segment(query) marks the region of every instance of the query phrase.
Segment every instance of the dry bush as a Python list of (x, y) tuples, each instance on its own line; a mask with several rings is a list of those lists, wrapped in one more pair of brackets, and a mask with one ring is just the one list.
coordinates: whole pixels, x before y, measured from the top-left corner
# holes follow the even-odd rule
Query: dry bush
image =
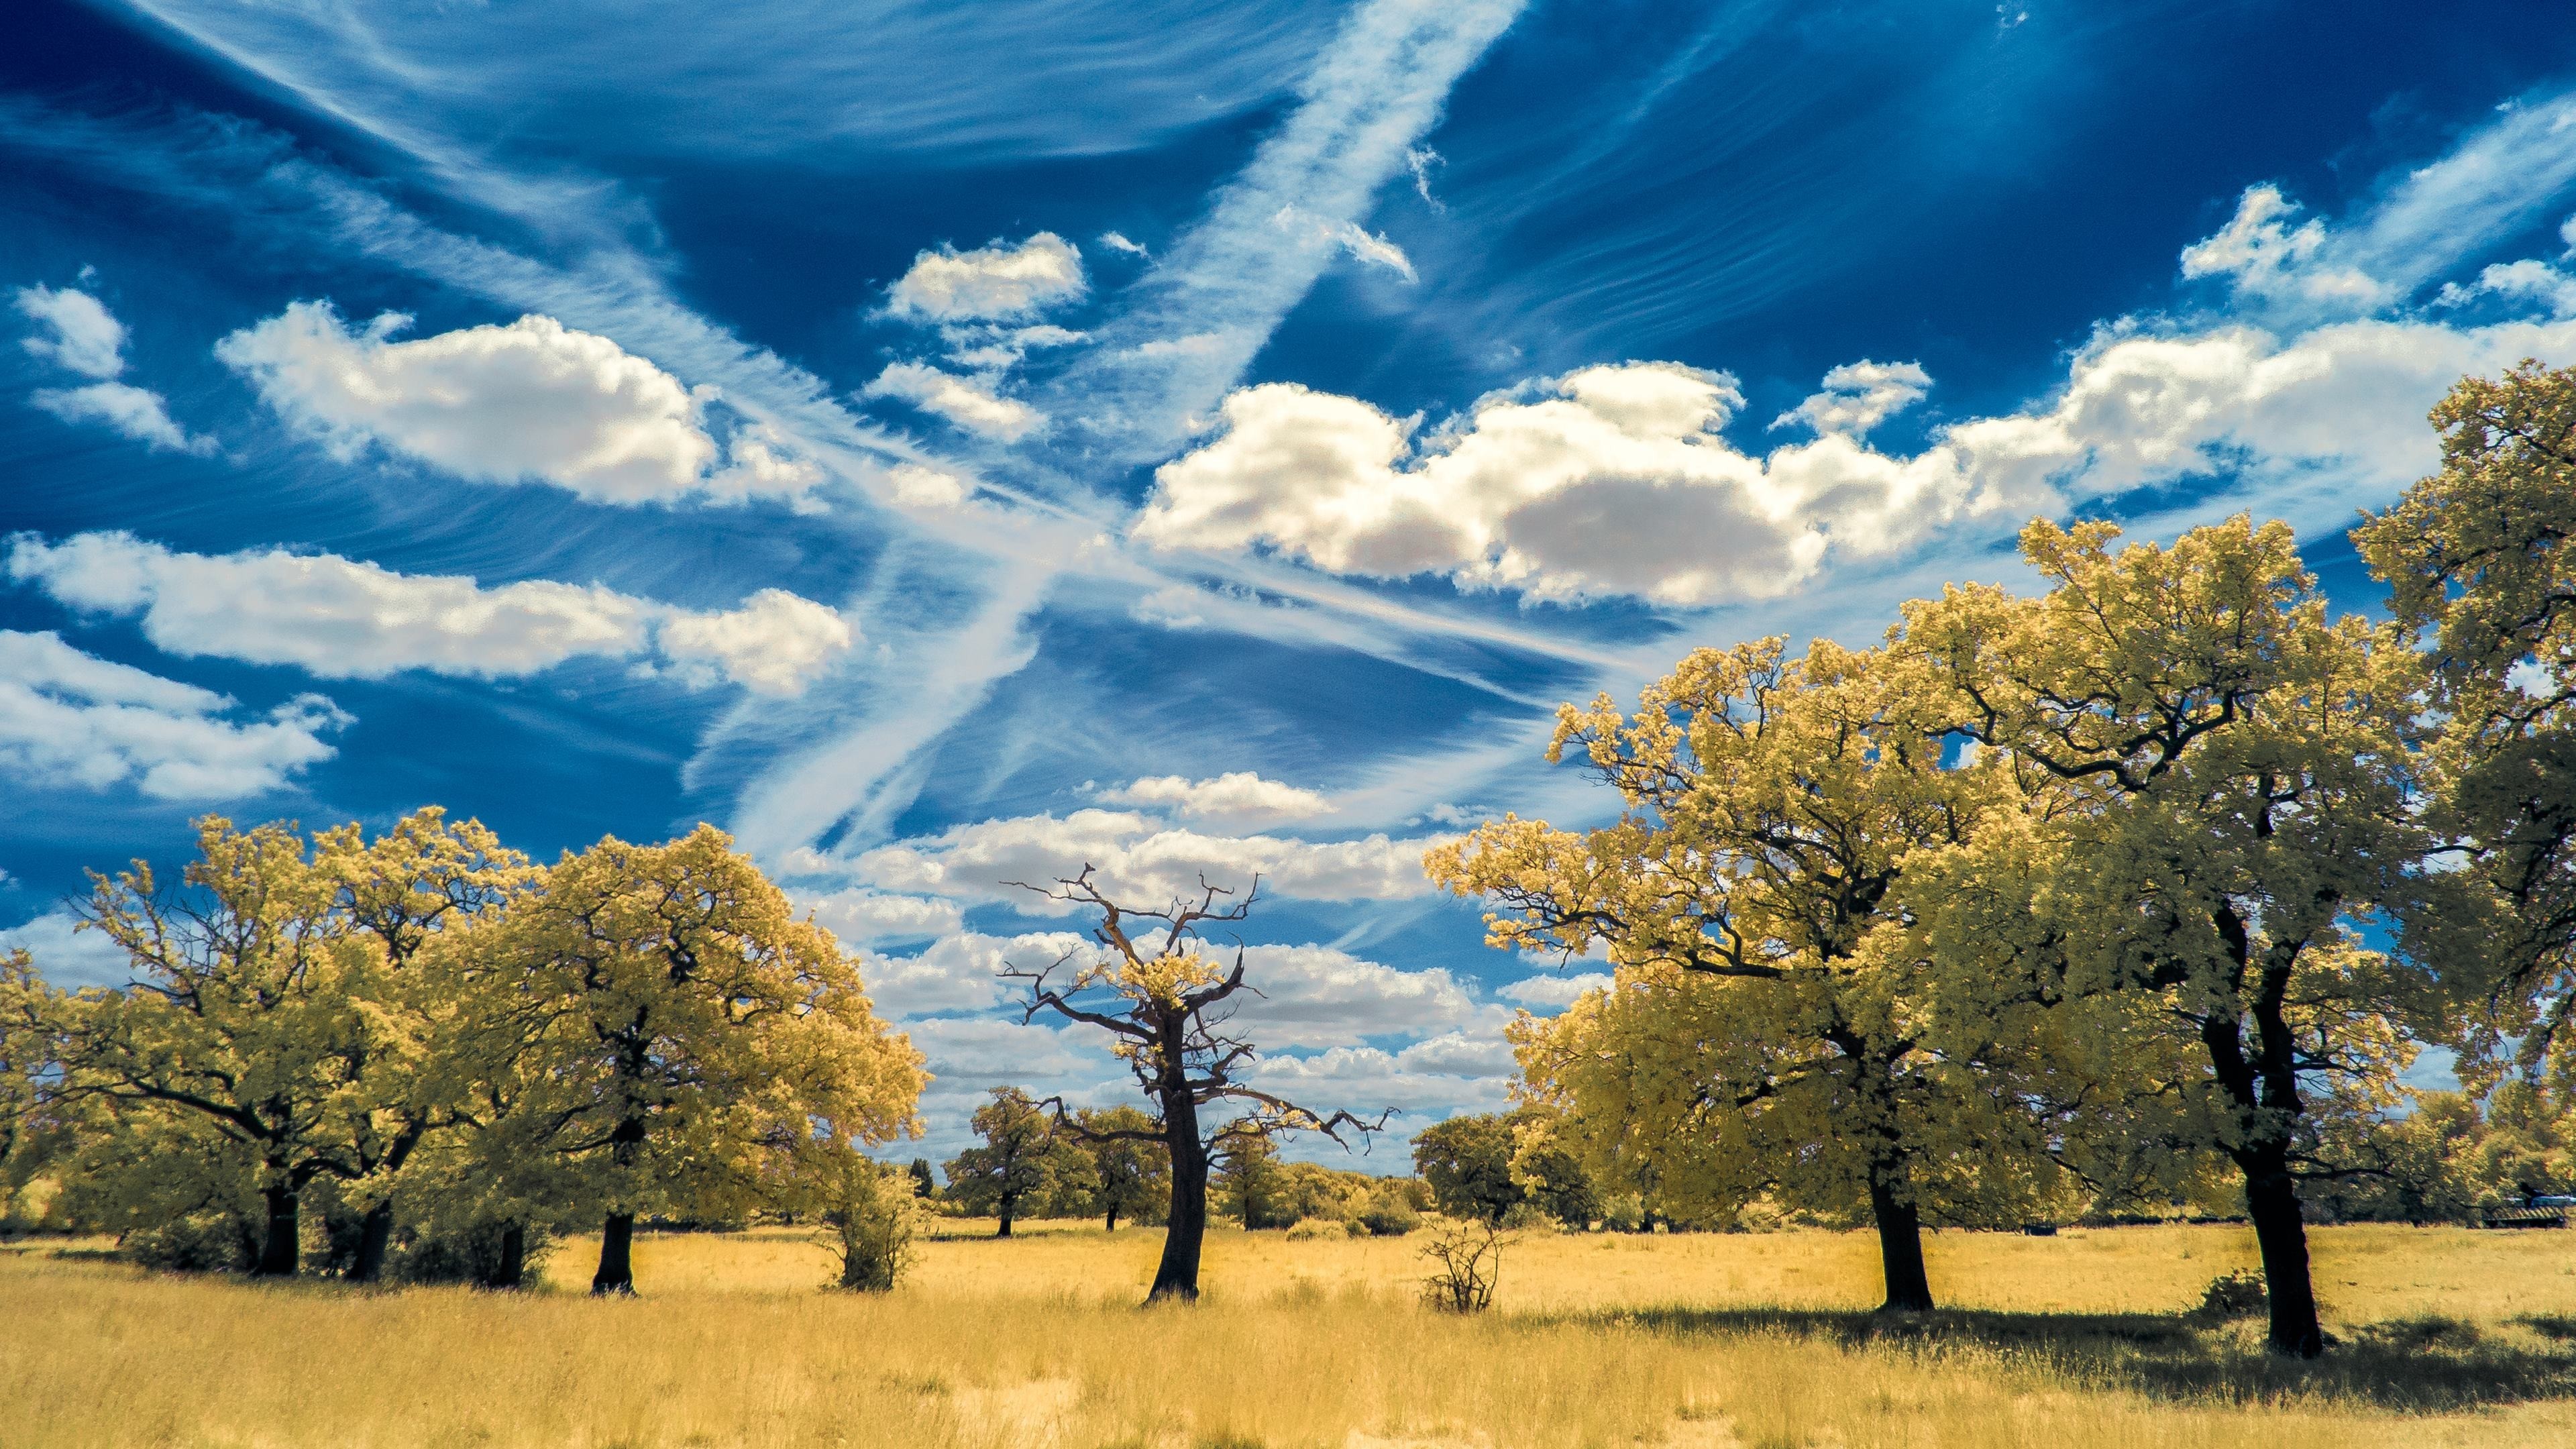
[(1498, 1280), (1503, 1248), (1513, 1239), (1480, 1220), (1447, 1220), (1435, 1231), (1431, 1240), (1420, 1249), (1421, 1256), (1433, 1266), (1422, 1282), (1424, 1301), (1433, 1307), (1453, 1313), (1479, 1313), (1490, 1307)]

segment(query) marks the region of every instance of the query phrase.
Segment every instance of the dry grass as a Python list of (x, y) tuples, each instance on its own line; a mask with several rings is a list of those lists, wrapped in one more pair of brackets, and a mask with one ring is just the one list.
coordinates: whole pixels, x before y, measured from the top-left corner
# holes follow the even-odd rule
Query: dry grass
[[(2566, 1236), (2351, 1227), (2317, 1233), (2318, 1278), (2344, 1345), (2313, 1369), (2266, 1362), (2243, 1328), (2206, 1330), (2178, 1317), (2213, 1275), (2251, 1262), (2243, 1230), (2215, 1227), (2072, 1232), (2053, 1239), (1944, 1233), (1931, 1244), (1934, 1287), (1959, 1309), (1918, 1325), (1873, 1321), (1874, 1245), (1862, 1235), (1536, 1237), (1508, 1258), (1495, 1313), (1464, 1321), (1415, 1306), (1413, 1245), (1403, 1240), (1287, 1241), (1279, 1234), (1212, 1236), (1208, 1302), (1195, 1310), (1135, 1308), (1159, 1235), (1083, 1228), (927, 1242), (914, 1278), (887, 1298), (825, 1294), (826, 1256), (794, 1233), (642, 1238), (636, 1247), (640, 1302), (596, 1302), (568, 1291), (501, 1297), (448, 1289), (382, 1293), (157, 1279), (36, 1246), (0, 1256), (0, 1445), (20, 1446), (555, 1446), (826, 1445), (1179, 1449), (1611, 1446), (2212, 1446), (2534, 1445), (2576, 1443), (2576, 1244)], [(586, 1282), (588, 1244), (572, 1243), (551, 1264), (557, 1281)]]

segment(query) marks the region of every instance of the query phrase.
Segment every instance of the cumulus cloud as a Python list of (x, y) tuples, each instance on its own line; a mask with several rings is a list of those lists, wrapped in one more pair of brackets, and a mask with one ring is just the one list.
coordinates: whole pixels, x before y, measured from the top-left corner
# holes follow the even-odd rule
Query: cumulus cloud
[(820, 871), (845, 870), (860, 882), (889, 890), (1007, 903), (1029, 913), (1061, 914), (1068, 909), (1006, 884), (1013, 880), (1043, 885), (1092, 864), (1097, 882), (1111, 895), (1138, 901), (1167, 900), (1198, 893), (1200, 879), (1241, 892), (1259, 875), (1265, 894), (1323, 900), (1400, 899), (1429, 893), (1419, 861), (1430, 840), (1392, 840), (1381, 834), (1347, 842), (1315, 843), (1268, 836), (1220, 836), (1171, 827), (1142, 814), (1083, 808), (1061, 818), (1048, 814), (984, 821), (870, 850), (843, 867), (807, 852), (797, 860), (801, 868)]
[(1822, 379), (1821, 390), (1773, 421), (1774, 429), (1799, 422), (1819, 434), (1841, 434), (1856, 438), (1865, 435), (1888, 417), (1920, 400), (1929, 390), (1932, 379), (1918, 363), (1881, 363), (1865, 360), (1833, 368)]
[(2486, 266), (2475, 281), (2466, 284), (2446, 283), (2434, 299), (2439, 306), (2458, 308), (2488, 297), (2541, 303), (2557, 317), (2576, 315), (2576, 277), (2534, 258)]
[[(1486, 401), (1428, 436), (1360, 401), (1276, 383), (1238, 391), (1225, 402), (1223, 434), (1163, 468), (1133, 532), (1154, 546), (1230, 550), (1265, 547), (1337, 573), (1390, 577), (1440, 572), (1465, 587), (1515, 588), (1541, 599), (1624, 593), (1680, 606), (1781, 594), (1807, 581), (1831, 551), (1847, 558), (1883, 557), (1965, 517), (2012, 518), (2190, 477), (2230, 472), (2245, 482), (2328, 495), (2399, 487), (2437, 461), (2422, 415), (2460, 375), (2493, 372), (2525, 356), (2576, 357), (2576, 320), (2564, 314), (2461, 327), (2415, 318), (2354, 318), (2282, 334), (2241, 322), (2187, 328), (2130, 323), (2105, 328), (2073, 357), (2065, 385), (2024, 411), (1949, 424), (1917, 455), (1886, 454), (1839, 430), (1753, 458), (1716, 435), (1738, 400), (1730, 378), (1669, 363), (1594, 367)], [(2482, 286), (2560, 306), (2554, 274), (2507, 266)]]
[(40, 915), (16, 927), (0, 930), (0, 955), (21, 948), (29, 951), (40, 974), (56, 989), (73, 990), (90, 986), (120, 986), (132, 979), (131, 959), (113, 940), (95, 929), (82, 929), (82, 919), (66, 910)]
[(14, 307), (41, 329), (20, 341), (26, 352), (93, 381), (76, 387), (37, 389), (28, 399), (35, 406), (67, 423), (98, 423), (147, 447), (205, 455), (217, 447), (212, 437), (192, 436), (171, 418), (162, 395), (115, 379), (125, 371), (123, 351), (128, 331), (95, 296), (81, 290), (40, 285), (15, 289)]
[(1147, 247), (1112, 229), (1102, 233), (1097, 239), (1099, 244), (1108, 249), (1142, 258), (1151, 256)]
[(1085, 937), (1069, 932), (1043, 932), (1001, 937), (961, 931), (944, 937), (913, 956), (873, 956), (863, 966), (863, 976), (872, 1000), (891, 1017), (903, 1019), (978, 1011), (1000, 1005), (1011, 993), (999, 974), (1006, 965), (1034, 971), (1085, 947)]
[(817, 896), (799, 897), (799, 904), (844, 943), (854, 945), (922, 940), (963, 931), (963, 913), (954, 902), (932, 897), (908, 896), (853, 889)]
[(1770, 473), (1715, 434), (1742, 400), (1731, 377), (1676, 364), (1636, 363), (1588, 368), (1539, 384), (1523, 396), (1496, 396), (1417, 445), (1413, 425), (1360, 402), (1283, 383), (1236, 391), (1223, 405), (1223, 436), (1156, 471), (1157, 487), (1133, 530), (1151, 545), (1223, 550), (1262, 544), (1336, 572), (1392, 577), (1439, 571), (1468, 586), (1517, 587), (1543, 598), (1634, 591), (1677, 604), (1785, 590), (1811, 571), (1827, 545), (1824, 527), (1802, 515), (1817, 484), (1839, 491), (1855, 479)]
[(101, 382), (75, 388), (35, 390), (28, 399), (34, 406), (68, 423), (99, 423), (120, 434), (156, 450), (165, 449), (207, 456), (218, 446), (211, 437), (190, 435), (169, 416), (165, 400), (156, 392), (119, 382)]
[(1128, 785), (1102, 791), (1098, 797), (1105, 802), (1151, 808), (1168, 808), (1191, 817), (1303, 819), (1332, 813), (1335, 805), (1323, 794), (1243, 771), (1225, 773), (1210, 779), (1193, 780), (1177, 775), (1141, 778)]
[(1045, 421), (1041, 414), (1024, 402), (1000, 396), (978, 382), (921, 363), (900, 362), (889, 365), (864, 391), (864, 396), (896, 398), (946, 419), (967, 430), (1008, 442), (1018, 440)]
[(1614, 982), (1608, 973), (1588, 972), (1570, 976), (1549, 974), (1528, 977), (1500, 989), (1498, 995), (1527, 1007), (1552, 1011), (1562, 1010), (1588, 992), (1609, 988)]
[(121, 532), (101, 532), (52, 543), (24, 533), (10, 540), (7, 572), (72, 608), (140, 619), (145, 636), (168, 653), (294, 665), (324, 677), (379, 678), (410, 669), (483, 678), (526, 675), (583, 655), (627, 659), (652, 650), (691, 683), (708, 684), (720, 677), (764, 693), (793, 694), (850, 648), (854, 632), (836, 612), (780, 590), (764, 590), (732, 612), (693, 613), (599, 587), (531, 580), (487, 589), (465, 576), (407, 575), (330, 554), (300, 555), (277, 549), (208, 556), (177, 552)]
[(1248, 982), (1262, 994), (1242, 1001), (1237, 1014), (1245, 1035), (1268, 1050), (1325, 1048), (1360, 1045), (1368, 1038), (1424, 1038), (1478, 1026), (1494, 1031), (1508, 1014), (1478, 1004), (1450, 972), (1443, 969), (1403, 970), (1320, 945), (1269, 945), (1241, 947)]
[(1028, 316), (1084, 295), (1087, 286), (1078, 249), (1058, 235), (1042, 230), (1015, 247), (998, 243), (961, 253), (952, 246), (919, 253), (911, 266), (889, 291), (888, 311), (898, 317), (929, 322), (955, 322)]
[(2181, 252), (2181, 274), (2189, 279), (2224, 278), (2238, 295), (2370, 309), (2392, 299), (2388, 286), (2355, 267), (2336, 265), (2326, 257), (2328, 233), (2323, 221), (2313, 218), (2291, 225), (2302, 207), (2287, 198), (2278, 187), (2269, 183), (2247, 188), (2226, 227)]
[(655, 635), (660, 652), (686, 680), (704, 685), (721, 678), (763, 694), (794, 695), (850, 649), (856, 636), (847, 619), (827, 607), (774, 587), (760, 591), (735, 610), (703, 613), (674, 612), (661, 623)]
[(103, 789), (130, 780), (144, 795), (171, 800), (210, 801), (255, 795), (280, 788), (298, 771), (335, 753), (320, 736), (350, 723), (349, 717), (320, 696), (303, 695), (259, 718), (239, 719), (236, 704), (226, 696), (83, 653), (50, 633), (0, 632), (0, 771), (41, 786)]
[(776, 437), (753, 427), (737, 438), (729, 466), (719, 468), (719, 446), (703, 425), (699, 398), (650, 361), (626, 352), (614, 341), (532, 313), (506, 325), (480, 325), (408, 341), (395, 340), (412, 319), (390, 312), (355, 330), (326, 302), (300, 302), (217, 343), (216, 357), (247, 378), (281, 418), (346, 458), (374, 444), (469, 480), (500, 484), (545, 482), (601, 503), (630, 505), (700, 495), (721, 498), (800, 495), (821, 479), (818, 469), (780, 456)]
[(122, 374), (125, 364), (122, 354), (127, 335), (126, 329), (95, 296), (75, 288), (58, 289), (40, 284), (14, 290), (15, 309), (43, 329), (22, 339), (21, 346), (28, 352), (66, 370), (95, 379), (112, 379)]

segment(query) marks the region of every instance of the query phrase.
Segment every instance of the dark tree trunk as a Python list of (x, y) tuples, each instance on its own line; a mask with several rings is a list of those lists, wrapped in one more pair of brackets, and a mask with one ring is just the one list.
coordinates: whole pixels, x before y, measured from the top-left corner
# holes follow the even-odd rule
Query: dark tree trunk
[[(2286, 957), (2265, 962), (2256, 974), (2256, 990), (2247, 1006), (2254, 1023), (2256, 1056), (2248, 1060), (2239, 1017), (2232, 1010), (2212, 1014), (2200, 1029), (2218, 1081), (2249, 1128), (2246, 1139), (2229, 1153), (2244, 1173), (2247, 1207), (2263, 1262), (2269, 1315), (2268, 1348), (2305, 1359), (2320, 1355), (2323, 1345), (2296, 1183), (2290, 1167), (2292, 1133), (2305, 1108), (2298, 1090), (2294, 1037), (2286, 1021), (2285, 1006), (2291, 961)], [(2234, 986), (2241, 992), (2246, 973), (2255, 969), (2251, 939), (2239, 914), (2224, 906), (2213, 915), (2216, 927), (2239, 964)]]
[(512, 1291), (521, 1287), (524, 1279), (526, 1234), (524, 1226), (516, 1222), (505, 1225), (501, 1234), (499, 1263), (485, 1286)]
[(1113, 1205), (1106, 1210), (1106, 1231), (1112, 1233), (1116, 1232), (1119, 1213), (1117, 1206)]
[(1878, 1233), (1886, 1297), (1881, 1311), (1929, 1312), (1936, 1308), (1927, 1277), (1922, 1245), (1919, 1209), (1909, 1200), (1902, 1199), (1891, 1185), (1874, 1179), (1871, 1186), (1872, 1210)]
[(591, 1288), (593, 1295), (621, 1294), (630, 1295), (634, 1292), (631, 1255), (634, 1213), (611, 1213), (605, 1219), (600, 1259)]
[(2268, 1348), (2276, 1352), (2312, 1359), (2322, 1353), (2323, 1341), (2296, 1183), (2283, 1162), (2261, 1163), (2245, 1163), (2248, 1213), (2254, 1227), (2263, 1264), (2269, 1312)]
[(388, 1199), (373, 1205), (363, 1217), (355, 1259), (349, 1273), (349, 1281), (356, 1283), (375, 1283), (381, 1278), (388, 1253), (394, 1221), (392, 1200)]
[(1171, 1201), (1165, 1243), (1148, 1302), (1172, 1299), (1194, 1303), (1199, 1295), (1199, 1272), (1207, 1212), (1208, 1157), (1199, 1132), (1196, 1107), (1186, 1090), (1166, 1093), (1163, 1099), (1165, 1138), (1171, 1161)]
[[(380, 1280), (387, 1255), (394, 1221), (392, 1202), (389, 1197), (369, 1210), (363, 1220), (359, 1248), (349, 1277), (352, 1282), (371, 1283)], [(426, 1131), (425, 1124), (414, 1123), (401, 1132), (389, 1145), (380, 1165), (387, 1172), (399, 1171)]]
[(1012, 1231), (1014, 1214), (1011, 1206), (1006, 1200), (998, 1209), (998, 1227), (995, 1236), (999, 1238), (1008, 1238), (1012, 1236)]
[(298, 1271), (300, 1250), (298, 1193), (289, 1187), (271, 1187), (263, 1190), (266, 1210), (265, 1235), (253, 1276), (261, 1277), (291, 1277)]

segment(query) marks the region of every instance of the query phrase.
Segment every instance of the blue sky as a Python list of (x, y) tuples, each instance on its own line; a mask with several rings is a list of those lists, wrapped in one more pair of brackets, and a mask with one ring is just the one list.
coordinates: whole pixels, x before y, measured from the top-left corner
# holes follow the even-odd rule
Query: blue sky
[(1502, 809), (1580, 824), (1607, 801), (1538, 758), (1557, 700), (1632, 692), (1689, 647), (1780, 632), (1867, 640), (1903, 598), (1956, 578), (2015, 579), (2008, 539), (2030, 515), (2114, 517), (2153, 537), (2243, 509), (2293, 520), (2340, 601), (2372, 603), (2340, 530), (2430, 466), (2423, 412), (2458, 374), (2576, 352), (2576, 18), (2531, 5), (2168, 4), (1151, 3), (350, 5), (314, 0), (27, 1), (0, 66), (0, 609), (0, 924), (67, 982), (113, 970), (61, 911), (83, 868), (182, 854), (191, 815), (381, 822), (427, 801), (480, 817), (533, 854), (720, 823), (869, 958), (875, 992), (933, 1058), (933, 1153), (986, 1085), (1015, 1080), (1109, 1101), (1120, 1075), (1094, 1042), (1018, 1025), (990, 970), (1053, 956), (1068, 925), (998, 882), (1092, 865), (1134, 894), (1264, 875), (1253, 943), (1268, 1083), (1327, 1107), (1403, 1107), (1402, 1128), (1503, 1100), (1509, 1013), (1562, 1004), (1567, 978), (1483, 950), (1473, 909), (1426, 894), (1421, 845)]

